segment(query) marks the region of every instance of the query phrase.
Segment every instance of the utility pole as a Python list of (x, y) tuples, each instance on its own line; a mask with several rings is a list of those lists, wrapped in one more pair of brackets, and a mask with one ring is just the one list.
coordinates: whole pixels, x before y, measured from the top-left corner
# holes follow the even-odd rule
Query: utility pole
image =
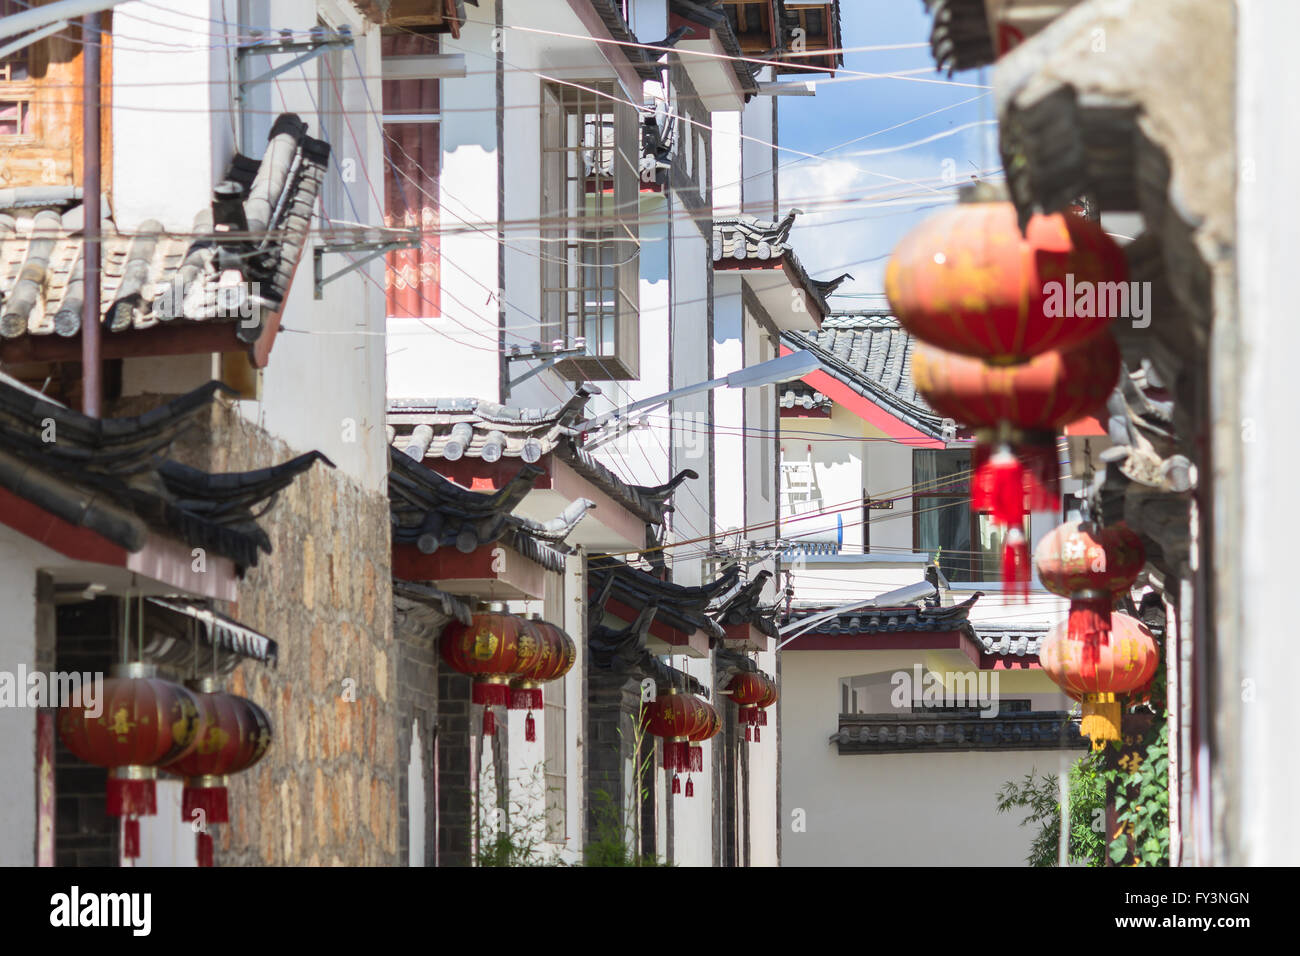
[(102, 412), (100, 299), (101, 295), (101, 107), (100, 86), (102, 35), (99, 30), (100, 13), (85, 14), (82, 19), (83, 79), (83, 276), (82, 349), (83, 383), (82, 410), (88, 417), (99, 418)]

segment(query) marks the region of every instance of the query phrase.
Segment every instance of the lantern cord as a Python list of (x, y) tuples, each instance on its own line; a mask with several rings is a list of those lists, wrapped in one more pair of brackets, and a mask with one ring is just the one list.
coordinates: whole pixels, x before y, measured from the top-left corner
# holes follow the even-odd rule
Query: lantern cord
[(145, 610), (145, 597), (142, 590), (139, 595), (138, 611), (137, 634), (138, 639), (137, 646), (137, 662), (143, 663), (144, 614)]

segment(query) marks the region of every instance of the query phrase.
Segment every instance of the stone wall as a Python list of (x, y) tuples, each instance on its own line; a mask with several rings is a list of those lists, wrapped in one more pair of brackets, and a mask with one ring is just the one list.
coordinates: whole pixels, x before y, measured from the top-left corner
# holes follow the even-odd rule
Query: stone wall
[[(231, 823), (216, 827), (216, 865), (391, 865), (400, 862), (406, 833), (399, 834), (396, 674), (398, 651), (393, 635), (389, 506), (385, 494), (362, 489), (350, 477), (318, 463), (287, 487), (260, 522), (274, 549), (244, 575), (238, 605), (220, 609), (279, 643), (277, 668), (246, 661), (232, 675), (227, 688), (260, 704), (272, 718), (276, 741), (260, 764), (229, 781)], [(278, 463), (308, 449), (290, 449), (218, 401), (205, 426), (195, 428), (173, 447), (172, 456), (186, 463), (216, 472), (249, 470)], [(135, 408), (114, 408), (112, 414), (132, 414), (158, 403), (158, 395), (130, 399)]]

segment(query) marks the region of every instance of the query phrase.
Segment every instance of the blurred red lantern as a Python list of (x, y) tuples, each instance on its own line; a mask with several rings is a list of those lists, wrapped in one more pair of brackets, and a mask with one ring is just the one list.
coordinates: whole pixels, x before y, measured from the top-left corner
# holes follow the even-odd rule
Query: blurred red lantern
[(977, 444), (973, 458), (972, 509), (990, 513), (995, 524), (1008, 529), (1003, 557), (1003, 581), (1027, 589), (1029, 579), (1028, 546), (1023, 530), (1027, 498), (1029, 510), (1056, 510), (1059, 506), (1060, 469), (1056, 430), (1100, 408), (1114, 389), (1120, 372), (1120, 354), (1111, 334), (1104, 332), (1071, 349), (1045, 352), (1023, 364), (999, 366), (929, 346), (917, 346), (912, 357), (912, 377), (918, 389), (935, 411), (976, 430)]
[(108, 815), (126, 817), (124, 855), (131, 858), (139, 856), (139, 816), (156, 814), (156, 768), (173, 760), (190, 746), (198, 730), (199, 710), (194, 694), (180, 685), (157, 677), (154, 666), (142, 663), (115, 665), (103, 684), (100, 713), (96, 716), (79, 707), (62, 707), (58, 714), (59, 735), (71, 753), (85, 762), (109, 768), (106, 807)]
[(528, 711), (525, 723), (525, 740), (532, 741), (536, 740), (535, 724), (532, 711), (543, 708), (543, 695), (541, 685), (546, 682), (562, 678), (571, 670), (576, 658), (576, 645), (564, 631), (552, 624), (542, 621), (525, 621), (525, 625), (538, 640), (538, 651), (531, 666), (511, 683), (511, 709)]
[(672, 793), (681, 793), (678, 773), (690, 771), (690, 737), (706, 728), (709, 720), (703, 701), (691, 694), (679, 694), (674, 687), (666, 693), (659, 695), (647, 706), (644, 717), (645, 728), (652, 735), (663, 738), (663, 768), (672, 774)]
[(1111, 611), (1116, 597), (1129, 591), (1145, 564), (1145, 553), (1139, 536), (1123, 523), (1103, 528), (1089, 522), (1078, 521), (1060, 525), (1041, 540), (1035, 552), (1035, 562), (1041, 582), (1046, 589), (1071, 601), (1068, 623), (1070, 636), (1075, 639), (1086, 640), (1104, 636), (1111, 628)]
[(541, 650), (541, 641), (525, 620), (513, 615), (498, 613), (482, 613), (474, 615), (469, 626), (454, 622), (446, 628), (439, 643), (442, 659), (456, 671), (473, 677), (472, 703), (484, 706), (482, 730), (484, 737), (496, 733), (492, 706), (508, 707), (510, 700), (510, 683), (513, 678), (531, 668)]
[(715, 736), (721, 730), (721, 719), (716, 709), (709, 702), (696, 698), (704, 713), (704, 721), (689, 737), (691, 744), (689, 751), (689, 765), (688, 776), (685, 788), (685, 794), (687, 798), (693, 797), (694, 791), (693, 783), (690, 777), (690, 772), (703, 772), (703, 747), (696, 745)]
[(1022, 236), (1014, 206), (1008, 201), (982, 201), (980, 190), (971, 190), (969, 199), (935, 214), (906, 235), (895, 248), (886, 270), (885, 285), (890, 305), (902, 325), (924, 342), (1000, 365), (1018, 363), (1049, 350), (1073, 347), (1099, 333), (1111, 319), (1109, 298), (1099, 302), (1099, 292), (1113, 287), (1103, 284), (1127, 282), (1128, 271), (1123, 252), (1098, 224), (1071, 212), (1032, 216)]
[(206, 826), (197, 836), (199, 866), (212, 866), (212, 837), (206, 831), (207, 824), (229, 823), (227, 776), (250, 768), (264, 756), (273, 740), (270, 718), (261, 707), (247, 699), (221, 690), (214, 678), (209, 677), (187, 683), (195, 695), (199, 710), (199, 729), (186, 752), (162, 768), (185, 778), (182, 805), (182, 820), (190, 824), (199, 819)]
[(1112, 619), (1110, 630), (1104, 635), (1093, 634), (1082, 638), (1076, 637), (1065, 622), (1056, 625), (1044, 640), (1038, 653), (1043, 671), (1071, 697), (1083, 703), (1082, 733), (1091, 738), (1094, 750), (1103, 749), (1106, 741), (1120, 739), (1121, 706), (1116, 695), (1135, 691), (1150, 683), (1158, 666), (1159, 655), (1154, 636), (1136, 619), (1118, 612)]

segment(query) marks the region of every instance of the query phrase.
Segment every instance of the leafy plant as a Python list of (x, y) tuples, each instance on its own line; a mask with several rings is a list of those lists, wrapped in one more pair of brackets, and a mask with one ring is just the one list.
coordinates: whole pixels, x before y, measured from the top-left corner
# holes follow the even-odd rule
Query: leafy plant
[(1108, 773), (1115, 790), (1114, 801), (1120, 828), (1107, 849), (1112, 863), (1136, 866), (1169, 866), (1169, 751), (1167, 722), (1158, 714), (1152, 730), (1146, 735), (1144, 756), (1133, 755), (1134, 759), (1121, 758), (1119, 767)]
[[(1106, 785), (1101, 755), (1089, 753), (1078, 760), (1070, 769), (1068, 778), (1069, 832), (1069, 862), (1097, 866), (1104, 865), (1105, 842), (1104, 825)], [(1061, 813), (1058, 776), (1053, 774), (1036, 775), (1032, 769), (1020, 784), (1008, 781), (997, 795), (997, 812), (1002, 813), (1028, 808), (1029, 813), (1021, 822), (1020, 826), (1037, 825), (1039, 829), (1032, 842), (1026, 861), (1032, 867), (1051, 867), (1057, 865), (1059, 856)]]

